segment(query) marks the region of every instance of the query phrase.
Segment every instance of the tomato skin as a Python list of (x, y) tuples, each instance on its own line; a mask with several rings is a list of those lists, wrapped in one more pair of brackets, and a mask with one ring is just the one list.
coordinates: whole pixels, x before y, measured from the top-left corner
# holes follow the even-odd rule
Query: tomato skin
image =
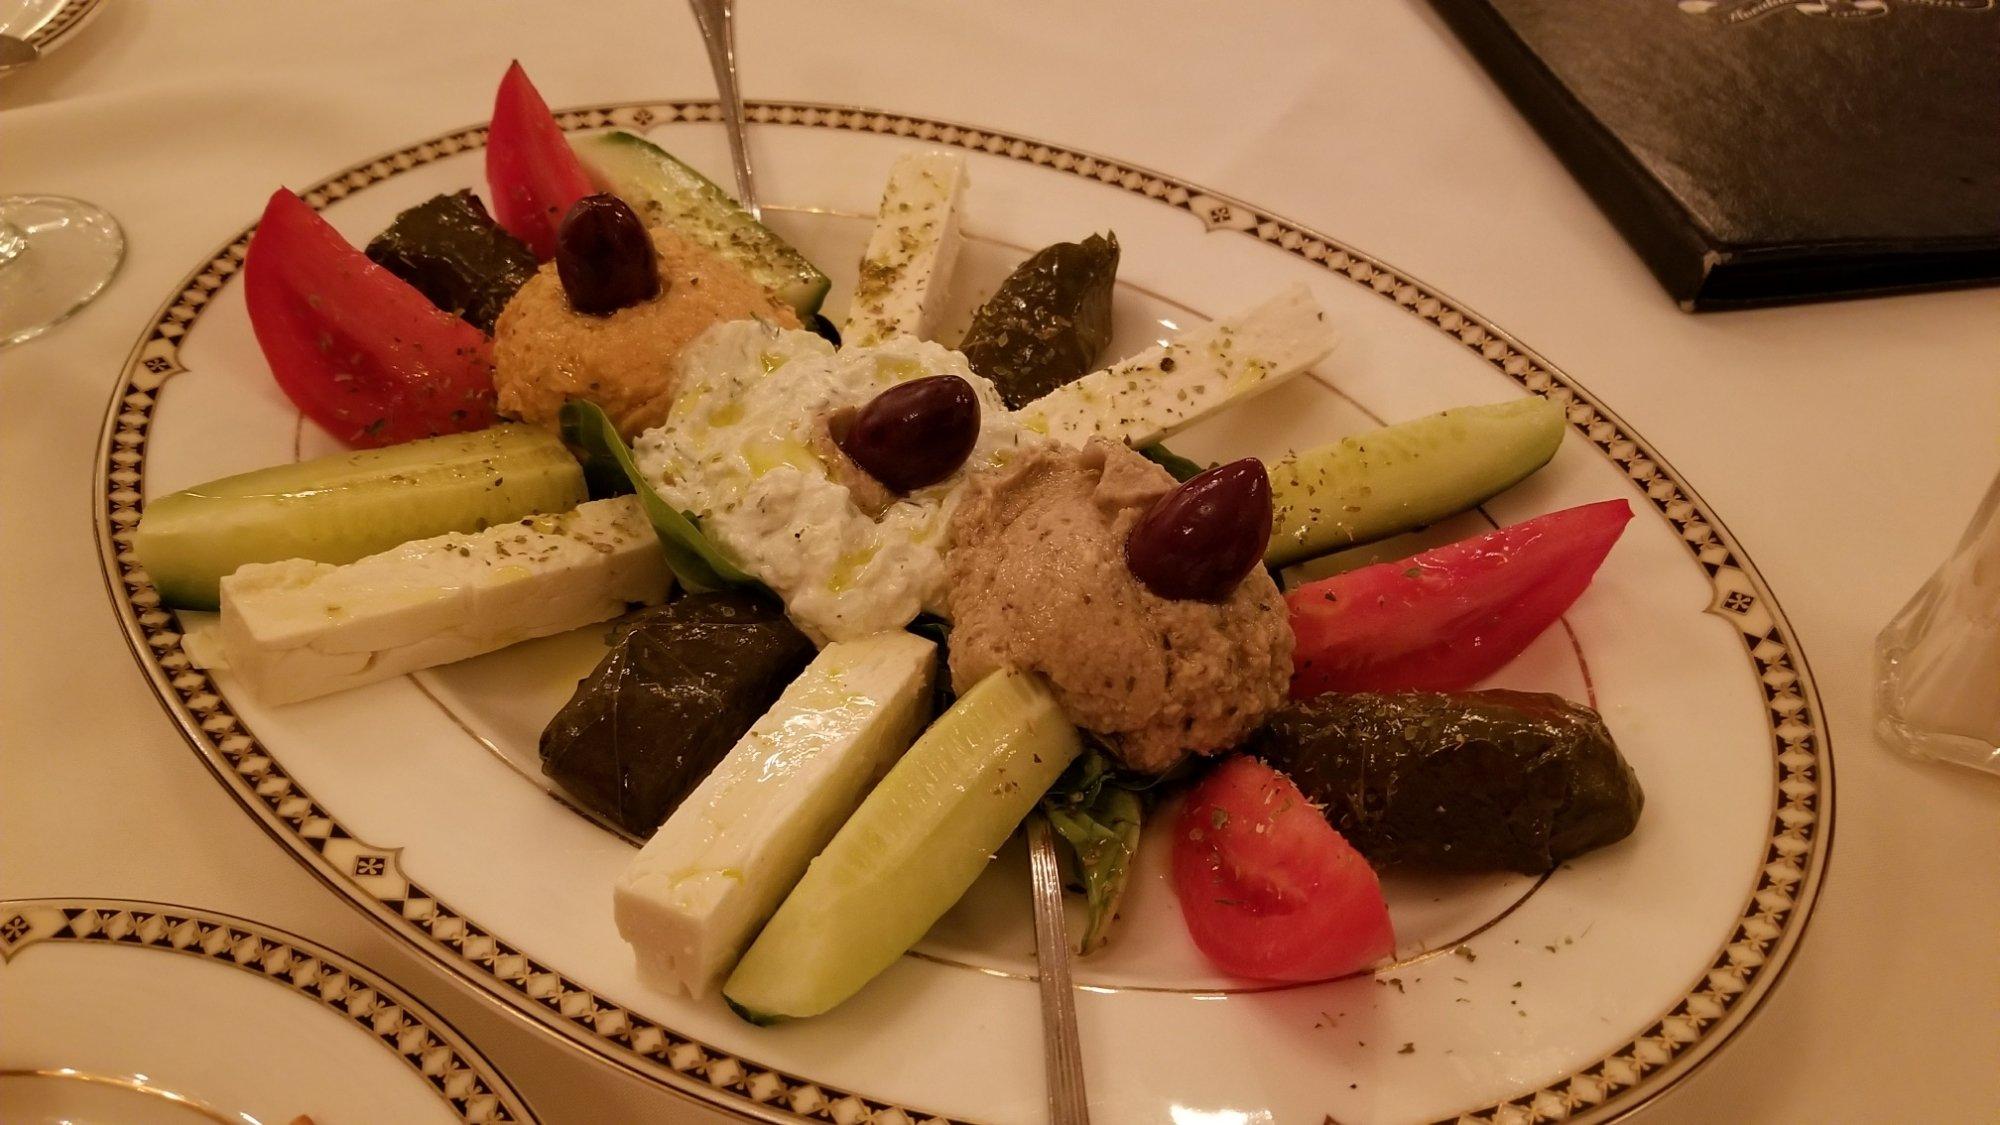
[(594, 190), (584, 169), (544, 101), (517, 60), (510, 65), (498, 88), (488, 136), (485, 165), (495, 218), (503, 228), (521, 240), (544, 262), (555, 257), (559, 222), (574, 203)]
[(1190, 792), (1174, 829), (1172, 872), (1183, 918), (1197, 947), (1224, 973), (1247, 978), (1280, 981), (1322, 981), (1363, 969), (1393, 954), (1394, 933), (1377, 877), (1368, 864), (1282, 774), (1247, 756), (1226, 759)]
[(303, 413), (349, 446), (372, 447), (489, 426), (497, 422), (490, 341), (476, 328), (435, 306), (412, 286), (366, 258), (294, 193), (282, 188), (272, 194), (245, 254), (244, 292), (253, 330), (277, 383)]
[(1545, 515), (1391, 563), (1377, 564), (1299, 587), (1287, 596), (1296, 644), (1292, 698), (1306, 698), (1328, 691), (1369, 692), (1410, 690), (1455, 691), (1468, 688), (1505, 665), (1565, 612), (1584, 591), (1633, 514), (1628, 503), (1621, 499), (1585, 505)]

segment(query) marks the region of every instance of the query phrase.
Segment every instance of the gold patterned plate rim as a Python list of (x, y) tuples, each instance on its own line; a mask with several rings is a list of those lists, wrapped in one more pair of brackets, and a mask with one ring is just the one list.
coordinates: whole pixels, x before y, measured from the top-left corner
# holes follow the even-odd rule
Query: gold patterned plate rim
[[(964, 149), (1096, 181), (1192, 214), (1210, 231), (1252, 238), (1371, 291), (1455, 340), (1520, 389), (1563, 405), (1571, 428), (1628, 478), (1706, 574), (1713, 598), (1707, 611), (1731, 623), (1762, 696), (1770, 739), (1773, 801), (1761, 865), (1728, 938), (1678, 1000), (1616, 1051), (1543, 1085), (1439, 1120), (1530, 1125), (1546, 1121), (1605, 1122), (1622, 1118), (1680, 1081), (1735, 1035), (1782, 977), (1807, 929), (1831, 855), (1835, 772), (1816, 687), (1790, 624), (1741, 545), (1666, 460), (1571, 376), (1446, 294), (1332, 237), (1239, 199), (1144, 167), (1003, 131), (870, 108), (760, 100), (746, 106), (752, 124), (854, 131)], [(789, 1074), (680, 1035), (536, 963), (395, 870), (395, 850), (358, 841), (292, 779), (182, 650), (176, 624), (130, 550), (142, 498), (145, 447), (159, 388), (178, 369), (178, 344), (218, 288), (241, 267), (251, 228), (244, 229), (189, 274), (135, 343), (107, 408), (92, 505), (105, 581), (131, 650), (162, 704), (203, 763), (285, 849), (344, 899), (526, 1021), (623, 1069), (743, 1117), (771, 1121), (906, 1122), (936, 1115)], [(301, 193), (316, 209), (429, 162), (485, 146), (484, 124), (458, 129), (351, 166)], [(555, 116), (566, 131), (719, 120), (713, 100), (672, 100), (563, 109)]]
[(43, 943), (71, 943), (175, 953), (237, 968), (312, 1000), (357, 1027), (411, 1069), (467, 1125), (533, 1124), (539, 1120), (498, 1069), (445, 1018), (374, 969), (299, 935), (236, 915), (150, 900), (57, 897), (0, 900), (0, 967)]
[(44, 56), (59, 47), (101, 9), (103, 0), (66, 0), (63, 4), (48, 13), (26, 31), (14, 30), (9, 32), (30, 41)]

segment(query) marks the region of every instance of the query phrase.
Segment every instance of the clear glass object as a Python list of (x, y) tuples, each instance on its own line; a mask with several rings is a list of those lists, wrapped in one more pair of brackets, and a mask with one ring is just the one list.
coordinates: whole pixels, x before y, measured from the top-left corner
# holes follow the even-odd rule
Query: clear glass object
[(1910, 754), (2000, 774), (2000, 478), (1996, 478), (1954, 552), (1880, 634), (1876, 647), (1878, 732), (1892, 745)]
[(0, 346), (11, 345), (41, 334), (93, 300), (116, 274), (125, 254), (125, 239), (117, 222), (106, 211), (86, 202), (61, 196), (25, 195), (0, 198)]

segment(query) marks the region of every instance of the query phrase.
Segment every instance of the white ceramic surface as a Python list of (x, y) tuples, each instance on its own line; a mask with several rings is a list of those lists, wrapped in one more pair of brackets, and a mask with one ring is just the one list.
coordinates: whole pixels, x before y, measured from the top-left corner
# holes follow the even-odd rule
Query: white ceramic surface
[(0, 1043), (0, 1119), (15, 1125), (39, 1123), (222, 1121), (242, 1125), (285, 1125), (306, 1114), (315, 1125), (533, 1122), (533, 1116), (491, 1065), (435, 1014), (374, 973), (293, 935), (238, 918), (174, 906), (116, 900), (0, 900), (0, 1011), (7, 1013)]
[[(1347, 339), (1313, 375), (1175, 440), (1192, 457), (1274, 453), (1454, 405), (1542, 392), (1567, 404), (1574, 431), (1551, 467), (1486, 508), (1499, 524), (1606, 497), (1627, 496), (1639, 514), (1584, 600), (1494, 683), (1594, 699), (1647, 788), (1647, 810), (1633, 838), (1565, 867), (1538, 888), (1518, 877), (1389, 881), (1405, 964), (1370, 979), (1265, 991), (1213, 976), (1188, 944), (1162, 876), (1156, 830), (1112, 951), (1078, 966), (1080, 1020), (1095, 1112), (1102, 1121), (1610, 1117), (1663, 1089), (1721, 1044), (1773, 984), (1804, 926), (1825, 862), (1832, 802), (1830, 761), (1809, 679), (1774, 600), (1713, 516), (1640, 438), (1532, 352), (1440, 295), (1349, 247), (1164, 176), (1021, 140), (875, 113), (756, 106), (761, 178), (771, 199), (812, 203), (776, 214), (776, 225), (833, 274), (838, 312), (884, 171), (913, 135), (975, 150), (957, 304), (969, 310), (1028, 248), (1110, 227), (1124, 246), (1115, 351), (1128, 351), (1187, 320), (1231, 310), (1290, 280), (1310, 283)], [(296, 707), (267, 708), (186, 666), (177, 629), (122, 550), (139, 500), (212, 477), (326, 450), (265, 374), (233, 280), (241, 239), (195, 272), (136, 350), (106, 430), (101, 532), (112, 588), (144, 666), (204, 760), (269, 830), (336, 890), (457, 973), (581, 1046), (657, 1080), (749, 1114), (893, 1120), (900, 1111), (1008, 1121), (1039, 1116), (1041, 1082), (1024, 867), (1011, 851), (918, 949), (848, 1005), (821, 1020), (764, 1030), (643, 985), (610, 923), (609, 884), (631, 847), (550, 798), (535, 773), (534, 736), (597, 652), (589, 631)], [(418, 198), (480, 182), (476, 129), (362, 165), (307, 196), (357, 243)], [(677, 103), (568, 115), (565, 124), (651, 127), (661, 142), (709, 170), (725, 166), (704, 105)], [(1470, 515), (1423, 537), (1446, 540), (1483, 526)]]

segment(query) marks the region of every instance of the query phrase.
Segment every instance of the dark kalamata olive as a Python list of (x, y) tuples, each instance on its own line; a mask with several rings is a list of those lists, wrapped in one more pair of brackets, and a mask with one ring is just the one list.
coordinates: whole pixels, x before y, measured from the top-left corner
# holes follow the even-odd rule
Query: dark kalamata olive
[(1271, 533), (1273, 515), (1272, 496), (1266, 468), (1256, 458), (1247, 458), (1201, 472), (1158, 499), (1133, 527), (1124, 545), (1128, 568), (1152, 592), (1164, 598), (1218, 603), (1227, 599), (1238, 585), (1263, 559)]
[(981, 414), (978, 400), (970, 383), (953, 374), (906, 381), (883, 391), (853, 414), (843, 431), (833, 435), (837, 444), (858, 466), (893, 491), (903, 495), (946, 478), (966, 461), (978, 438)]
[(655, 297), (663, 287), (652, 241), (640, 219), (625, 202), (607, 193), (581, 197), (562, 218), (558, 232), (556, 262), (559, 278), (571, 306), (580, 313), (602, 316)]

